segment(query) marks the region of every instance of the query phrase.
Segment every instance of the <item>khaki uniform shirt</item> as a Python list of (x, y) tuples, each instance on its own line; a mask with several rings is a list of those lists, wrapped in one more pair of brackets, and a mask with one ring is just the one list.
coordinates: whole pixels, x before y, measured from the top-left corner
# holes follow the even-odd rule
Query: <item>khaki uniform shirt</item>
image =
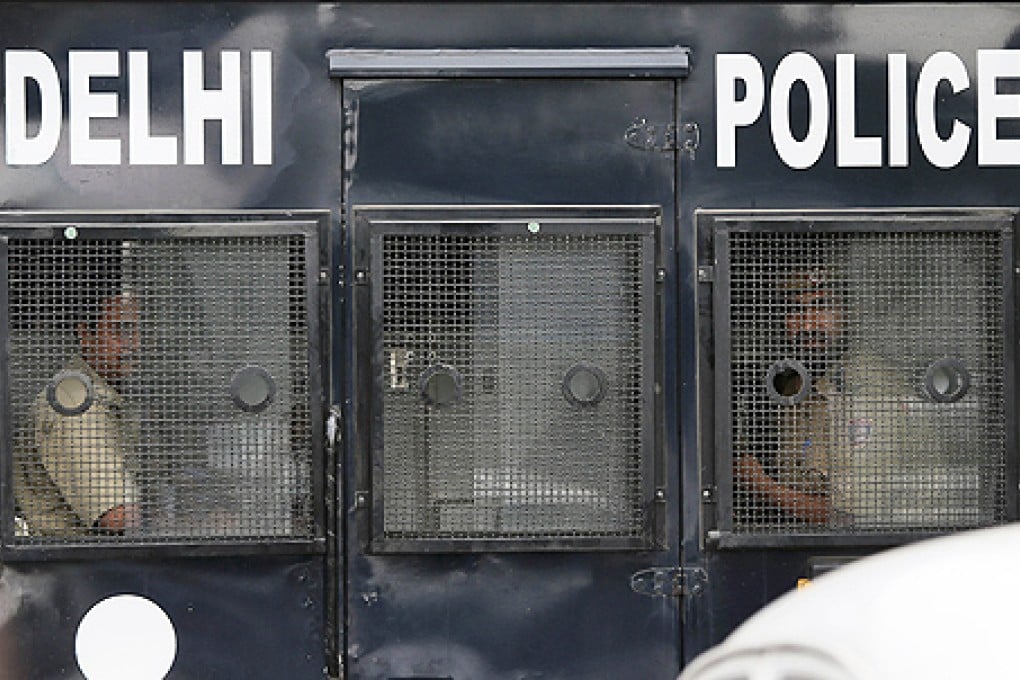
[[(70, 536), (88, 533), (98, 518), (113, 507), (139, 501), (139, 493), (134, 476), (129, 468), (131, 441), (130, 428), (125, 425), (121, 396), (78, 357), (66, 368), (82, 372), (92, 380), (94, 401), (86, 412), (73, 416), (59, 415), (47, 402), (45, 390), (36, 398), (33, 409), (35, 452), (20, 462), (16, 487), (18, 503), (32, 535)], [(67, 403), (81, 402), (79, 395), (67, 394)]]

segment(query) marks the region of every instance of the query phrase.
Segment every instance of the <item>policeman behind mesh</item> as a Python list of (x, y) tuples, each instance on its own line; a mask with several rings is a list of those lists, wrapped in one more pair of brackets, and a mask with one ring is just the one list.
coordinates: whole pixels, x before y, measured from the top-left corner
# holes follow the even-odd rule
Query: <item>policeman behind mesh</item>
[[(797, 369), (805, 369), (806, 375), (791, 367), (772, 376), (772, 384), (745, 386), (752, 402), (738, 407), (738, 418), (764, 420), (775, 412), (763, 394), (792, 399), (801, 393), (804, 380), (808, 381), (807, 393), (799, 403), (781, 406), (775, 422), (744, 422), (735, 441), (734, 478), (738, 487), (767, 501), (788, 517), (818, 524), (829, 522), (832, 510), (829, 500), (829, 465), (823, 445), (828, 433), (825, 421), (830, 410), (829, 401), (836, 395), (838, 378), (832, 372), (845, 351), (845, 313), (828, 288), (827, 273), (822, 269), (800, 265), (790, 276), (782, 278), (780, 294), (783, 299), (781, 328), (774, 329), (780, 336), (777, 348), (783, 356), (773, 356), (770, 360), (795, 359)], [(766, 444), (778, 444), (767, 469), (757, 455)]]
[[(33, 408), (35, 456), (22, 463), (20, 483), (16, 485), (18, 505), (26, 520), (30, 534), (60, 536), (120, 533), (139, 527), (141, 522), (137, 482), (130, 470), (131, 424), (125, 422), (118, 386), (134, 369), (133, 358), (139, 348), (138, 303), (130, 293), (119, 291), (115, 275), (104, 280), (89, 280), (77, 303), (76, 317), (73, 324), (79, 352), (64, 369), (86, 376), (92, 386), (92, 402), (84, 412), (72, 415), (60, 414), (52, 405), (45, 389), (36, 397)], [(69, 393), (86, 389), (80, 380), (67, 380), (57, 385), (55, 399), (79, 403), (84, 395)]]
[(791, 354), (804, 368), (805, 377), (794, 371), (780, 371), (772, 383), (772, 402), (800, 393), (801, 383), (806, 377), (810, 388), (798, 399), (789, 399), (768, 409), (752, 407), (752, 413), (779, 412), (774, 423), (759, 423), (758, 439), (775, 442), (775, 458), (769, 471), (745, 442), (735, 442), (734, 473), (738, 488), (764, 499), (789, 518), (813, 524), (836, 526), (882, 526), (923, 524), (932, 506), (918, 501), (900, 482), (916, 485), (918, 473), (905, 470), (912, 452), (909, 420), (904, 409), (919, 401), (905, 372), (860, 344), (848, 350), (848, 315), (841, 298), (824, 268), (801, 267), (783, 281), (787, 304), (782, 322), (780, 350)]

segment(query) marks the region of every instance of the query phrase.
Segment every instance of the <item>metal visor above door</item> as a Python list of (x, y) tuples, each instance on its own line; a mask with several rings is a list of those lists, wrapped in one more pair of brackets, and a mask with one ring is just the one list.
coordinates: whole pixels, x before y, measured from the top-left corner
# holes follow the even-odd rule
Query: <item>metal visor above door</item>
[(381, 552), (508, 550), (648, 549), (654, 545), (656, 472), (655, 401), (656, 340), (659, 321), (656, 276), (659, 210), (646, 207), (355, 207), (355, 264), (358, 367), (370, 367), (357, 383), (372, 407), (362, 411), (368, 440), (361, 457), (360, 503), (371, 512), (369, 549)]

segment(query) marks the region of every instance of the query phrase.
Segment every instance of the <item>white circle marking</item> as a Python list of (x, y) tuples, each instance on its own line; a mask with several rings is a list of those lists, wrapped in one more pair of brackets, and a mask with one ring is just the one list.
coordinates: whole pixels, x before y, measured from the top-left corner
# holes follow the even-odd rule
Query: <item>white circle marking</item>
[(86, 680), (164, 680), (175, 660), (177, 649), (176, 631), (170, 619), (161, 607), (147, 598), (135, 595), (123, 594), (107, 598), (97, 603), (84, 615), (79, 624), (75, 642), (75, 652), (79, 667)]

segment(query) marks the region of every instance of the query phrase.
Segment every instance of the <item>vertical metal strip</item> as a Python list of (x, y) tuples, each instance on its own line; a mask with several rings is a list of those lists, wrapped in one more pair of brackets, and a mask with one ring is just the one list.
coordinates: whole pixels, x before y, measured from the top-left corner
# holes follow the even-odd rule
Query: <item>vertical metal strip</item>
[[(333, 452), (329, 470), (328, 502), (332, 515), (329, 523), (336, 535), (328, 536), (326, 581), (327, 611), (326, 642), (327, 670), (332, 677), (343, 677), (347, 643), (347, 538), (349, 529), (357, 527), (348, 524), (346, 511), (349, 485), (344, 467), (357, 429), (352, 417), (356, 412), (347, 405), (352, 375), (357, 375), (352, 357), (357, 350), (356, 324), (351, 321), (355, 303), (355, 291), (351, 285), (350, 230), (353, 221), (349, 205), (349, 194), (357, 131), (347, 119), (349, 93), (342, 79), (338, 88), (342, 153), (339, 216), (339, 235), (335, 243), (328, 239), (330, 254), (337, 248), (337, 295), (325, 342), (342, 375), (335, 376), (336, 367), (327, 373), (330, 384), (338, 391), (333, 396), (342, 416), (338, 432), (342, 445), (331, 442)], [(327, 300), (332, 303), (334, 293), (332, 288)]]
[[(372, 383), (372, 338), (374, 333), (368, 287), (363, 280), (369, 264), (367, 251), (369, 220), (351, 208), (348, 227), (349, 263), (352, 271), (347, 276), (352, 307), (350, 317), (353, 341), (349, 369), (351, 373), (349, 400), (355, 415), (350, 424), (352, 434), (346, 455), (352, 470), (344, 475), (345, 484), (349, 484), (347, 502), (343, 509), (352, 508), (356, 538), (362, 550), (370, 550), (374, 525), (369, 508), (363, 506), (362, 493), (371, 489), (372, 477), (371, 468), (376, 454), (373, 438), (375, 430), (376, 398)], [(349, 531), (353, 524), (347, 524)]]
[(368, 362), (362, 364), (361, 369), (369, 371), (369, 397), (371, 401), (371, 423), (369, 429), (370, 440), (368, 458), (372, 468), (368, 471), (371, 481), (371, 538), (373, 546), (385, 538), (385, 501), (384, 494), (385, 456), (386, 452), (384, 444), (385, 383), (383, 378), (385, 318), (384, 299), (384, 271), (383, 234), (369, 233), (370, 248), (367, 281), (370, 304), (369, 311), (370, 342), (368, 348), (369, 353)]
[[(341, 417), (336, 433), (331, 429), (323, 443), (324, 454), (322, 458), (324, 467), (320, 474), (322, 481), (323, 497), (318, 504), (324, 513), (326, 562), (323, 584), (324, 601), (324, 649), (327, 671), (334, 678), (342, 675), (341, 651), (344, 647), (342, 621), (342, 584), (345, 578), (342, 557), (342, 537), (346, 533), (338, 523), (342, 479), (339, 475), (340, 466), (338, 462), (343, 457), (343, 447), (336, 444), (337, 440), (347, 441), (342, 432), (344, 424)], [(318, 317), (321, 325), (318, 336), (323, 359), (320, 373), (323, 381), (322, 411), (327, 419), (332, 413), (335, 400), (332, 364), (340, 355), (333, 352), (333, 317), (331, 307), (335, 286), (342, 285), (341, 276), (334, 279), (332, 263), (333, 252), (332, 223), (330, 217), (324, 217), (318, 221), (318, 257), (325, 276), (325, 285), (320, 286)], [(341, 316), (343, 311), (338, 310), (336, 315)]]
[(658, 302), (661, 294), (656, 282), (658, 267), (657, 253), (661, 230), (653, 224), (650, 232), (643, 234), (641, 240), (641, 277), (643, 293), (641, 304), (643, 336), (642, 340), (643, 368), (643, 400), (641, 417), (643, 490), (646, 506), (651, 509), (652, 526), (654, 530), (649, 542), (649, 547), (661, 544), (664, 539), (664, 505), (657, 496), (657, 490), (665, 488), (663, 468), (663, 453), (656, 436), (656, 405), (659, 401), (662, 389), (661, 374), (657, 366), (659, 355), (657, 351), (661, 326)]
[(311, 473), (313, 481), (313, 517), (315, 538), (322, 539), (326, 534), (325, 491), (325, 460), (326, 452), (324, 411), (328, 402), (322, 376), (328, 361), (328, 355), (323, 351), (322, 336), (322, 309), (328, 298), (328, 286), (319, 286), (321, 250), (318, 232), (313, 229), (304, 234), (305, 284), (305, 297), (307, 328), (307, 342), (309, 418), (312, 448)]
[(712, 234), (714, 255), (713, 308), (713, 321), (715, 357), (715, 466), (717, 494), (717, 527), (721, 533), (732, 533), (734, 523), (733, 514), (733, 423), (731, 373), (731, 324), (730, 313), (731, 291), (729, 237), (729, 224), (718, 223)]
[(0, 549), (5, 548), (13, 543), (15, 507), (13, 471), (13, 439), (11, 405), (10, 401), (11, 383), (9, 370), (10, 332), (9, 248), (9, 238), (3, 235), (0, 239), (0, 382), (0, 421), (2, 428), (0, 435), (0, 511)]
[(1006, 506), (1005, 519), (1010, 520), (1020, 519), (1020, 452), (1018, 452), (1018, 419), (1016, 406), (1017, 332), (1016, 286), (1020, 280), (1013, 268), (1018, 260), (1014, 257), (1015, 242), (1012, 222), (1002, 228), (1002, 269), (1004, 298), (1002, 312), (1004, 356), (1003, 399), (1005, 410), (1005, 430), (1006, 436), (1005, 457), (1005, 500)]

